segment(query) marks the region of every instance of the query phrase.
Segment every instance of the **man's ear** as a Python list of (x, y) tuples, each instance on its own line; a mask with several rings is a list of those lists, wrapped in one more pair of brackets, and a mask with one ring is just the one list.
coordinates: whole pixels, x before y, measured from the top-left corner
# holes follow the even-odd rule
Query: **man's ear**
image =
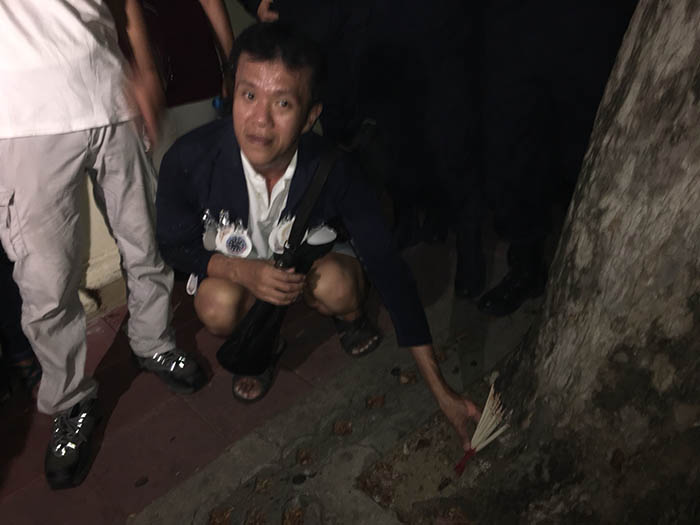
[(302, 131), (302, 133), (306, 133), (311, 129), (322, 113), (323, 105), (320, 101), (311, 107), (307, 116), (307, 119)]

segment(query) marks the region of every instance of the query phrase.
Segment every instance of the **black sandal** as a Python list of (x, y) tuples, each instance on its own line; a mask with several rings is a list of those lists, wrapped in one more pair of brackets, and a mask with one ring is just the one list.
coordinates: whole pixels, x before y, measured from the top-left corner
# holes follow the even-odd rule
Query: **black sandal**
[[(335, 328), (338, 333), (341, 345), (344, 351), (350, 356), (354, 358), (358, 358), (367, 355), (376, 349), (382, 340), (382, 336), (378, 330), (373, 326), (365, 315), (362, 315), (353, 321), (345, 321), (334, 317)], [(362, 348), (365, 349), (361, 351), (355, 351)]]
[[(261, 373), (257, 375), (249, 375), (232, 373), (232, 394), (235, 399), (246, 404), (251, 404), (259, 401), (265, 397), (274, 382), (277, 362), (283, 353), (286, 347), (286, 343), (280, 336), (278, 345), (278, 349), (267, 368)], [(253, 379), (259, 383), (261, 387), (260, 393), (254, 397), (246, 397), (240, 394), (236, 390), (236, 385), (243, 379)]]

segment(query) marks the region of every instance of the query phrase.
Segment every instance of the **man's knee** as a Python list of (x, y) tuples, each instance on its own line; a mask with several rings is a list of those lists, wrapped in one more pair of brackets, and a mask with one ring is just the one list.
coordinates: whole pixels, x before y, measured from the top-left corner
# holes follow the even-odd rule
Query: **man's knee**
[(313, 307), (322, 309), (324, 306), (332, 311), (321, 313), (334, 314), (346, 313), (358, 309), (364, 300), (364, 291), (365, 287), (362, 269), (357, 259), (345, 255), (332, 253), (316, 261), (307, 278), (306, 300)]
[(199, 318), (209, 331), (216, 335), (225, 336), (230, 334), (242, 316), (246, 299), (246, 291), (241, 287), (223, 279), (207, 278), (200, 285), (194, 300), (195, 310)]

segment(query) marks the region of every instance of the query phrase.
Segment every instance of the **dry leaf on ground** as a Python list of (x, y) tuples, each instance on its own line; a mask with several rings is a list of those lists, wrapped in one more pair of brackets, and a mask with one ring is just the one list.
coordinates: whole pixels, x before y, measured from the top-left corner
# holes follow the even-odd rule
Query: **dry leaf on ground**
[(417, 374), (414, 372), (404, 372), (399, 375), (399, 382), (402, 384), (415, 384), (417, 381)]
[(385, 395), (379, 395), (377, 396), (371, 396), (366, 399), (366, 408), (371, 409), (378, 408), (382, 408), (385, 403)]
[(246, 517), (245, 525), (266, 525), (267, 522), (265, 514), (259, 509), (256, 508), (249, 511)]
[(303, 510), (298, 507), (297, 508), (289, 509), (285, 511), (283, 516), (282, 525), (303, 525), (304, 521), (303, 516)]
[(226, 525), (230, 522), (230, 518), (234, 507), (220, 507), (211, 511), (209, 519), (209, 525)]
[(298, 449), (296, 453), (296, 460), (297, 464), (302, 465), (307, 465), (312, 462), (312, 457), (310, 451), (305, 449)]
[(265, 492), (268, 488), (270, 483), (270, 479), (264, 478), (262, 479), (256, 479), (254, 490), (256, 493), (260, 493)]
[(347, 435), (352, 433), (352, 422), (347, 420), (339, 420), (334, 423), (333, 430), (333, 434), (340, 436)]

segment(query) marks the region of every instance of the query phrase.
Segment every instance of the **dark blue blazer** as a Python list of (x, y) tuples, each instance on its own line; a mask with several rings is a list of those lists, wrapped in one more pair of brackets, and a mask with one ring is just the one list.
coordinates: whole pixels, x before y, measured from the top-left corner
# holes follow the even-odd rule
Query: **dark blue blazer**
[[(215, 253), (204, 249), (202, 239), (203, 229), (202, 216), (208, 208), (216, 218), (221, 210), (228, 210), (232, 221), (238, 219), (247, 225), (249, 212), (249, 201), (239, 148), (234, 133), (231, 118), (210, 123), (189, 133), (178, 140), (166, 154), (161, 164), (156, 202), (157, 214), (157, 237), (162, 255), (167, 263), (183, 272), (206, 276), (209, 259)], [(378, 201), (348, 158), (341, 156), (331, 172), (311, 214), (310, 226), (340, 220), (349, 234), (352, 245), (373, 284), (378, 291), (393, 321), (399, 345), (413, 346), (432, 342), (423, 307), (418, 296), (414, 280), (408, 268), (398, 253), (383, 219)], [(286, 206), (281, 216), (293, 216), (324, 152), (329, 146), (327, 141), (316, 134), (308, 133), (301, 137), (298, 152), (297, 167), (292, 179)]]

